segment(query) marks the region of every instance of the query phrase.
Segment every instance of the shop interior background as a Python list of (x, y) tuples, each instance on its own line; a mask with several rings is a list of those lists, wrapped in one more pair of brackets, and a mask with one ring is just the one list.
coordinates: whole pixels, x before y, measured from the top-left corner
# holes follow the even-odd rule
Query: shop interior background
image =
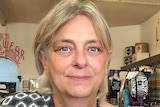
[[(0, 0), (0, 63), (2, 66), (0, 66), (0, 74), (5, 78), (0, 78), (0, 82), (15, 81), (18, 85), (13, 84), (14, 87), (18, 87), (20, 88), (15, 90), (21, 91), (31, 89), (37, 86), (35, 84), (31, 84), (38, 78), (38, 74), (36, 70), (34, 62), (34, 58), (32, 48), (32, 41), (34, 33), (39, 22), (55, 4), (59, 2), (59, 0)], [(91, 0), (97, 4), (98, 4), (106, 19), (110, 27), (113, 44), (113, 51), (112, 60), (110, 65), (110, 69), (116, 69), (120, 70), (121, 67), (124, 66), (124, 61), (125, 47), (132, 46), (139, 42), (145, 42), (149, 44), (149, 51), (150, 57), (155, 55), (160, 54), (160, 1), (158, 0)], [(8, 74), (8, 69), (13, 69), (4, 66), (4, 61), (7, 61), (8, 59), (10, 60), (8, 64), (10, 64), (14, 69), (12, 73), (17, 76), (14, 81), (13, 78), (7, 78)], [(4, 53), (6, 49), (8, 53)]]

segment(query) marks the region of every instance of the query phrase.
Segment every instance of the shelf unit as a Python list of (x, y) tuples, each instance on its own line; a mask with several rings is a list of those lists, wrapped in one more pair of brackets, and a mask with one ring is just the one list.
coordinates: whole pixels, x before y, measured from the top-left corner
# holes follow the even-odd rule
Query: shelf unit
[(132, 68), (145, 65), (154, 66), (160, 64), (160, 54), (153, 56), (143, 60), (136, 62), (126, 66), (121, 67), (121, 70), (130, 70)]

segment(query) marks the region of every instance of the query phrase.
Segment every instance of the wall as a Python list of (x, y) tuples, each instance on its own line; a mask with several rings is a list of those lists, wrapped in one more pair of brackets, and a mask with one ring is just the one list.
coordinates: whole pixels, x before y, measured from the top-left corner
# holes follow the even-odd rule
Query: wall
[[(149, 43), (150, 55), (152, 56), (158, 54), (160, 54), (160, 12), (159, 12), (153, 16), (141, 25), (141, 41)], [(157, 41), (156, 43), (156, 27), (158, 27), (158, 31), (157, 35), (159, 39), (158, 43)], [(159, 20), (159, 27), (158, 24), (158, 18)]]
[(19, 75), (23, 75), (22, 78), (23, 79), (30, 79), (28, 78), (32, 79), (37, 78), (37, 74), (36, 69), (34, 63), (34, 59), (32, 47), (32, 41), (36, 27), (36, 24), (17, 23), (9, 23), (7, 26), (7, 31), (10, 35), (10, 40), (15, 42), (15, 45), (17, 45), (21, 47), (24, 51), (24, 60), (21, 60), (20, 64), (19, 65)]
[(124, 54), (125, 50), (124, 52), (125, 47), (131, 46), (135, 46), (135, 42), (136, 43), (140, 41), (141, 27), (140, 25), (135, 25), (131, 26), (127, 26), (115, 27), (111, 28), (111, 33), (113, 44), (113, 52), (110, 68), (113, 69), (120, 69), (120, 67), (124, 65), (123, 62)]
[[(149, 48), (150, 56), (154, 56), (155, 55), (160, 54), (160, 13), (159, 11), (158, 13), (154, 15), (146, 21), (140, 25), (127, 26), (115, 27), (111, 28), (111, 34), (113, 41), (113, 52), (112, 59), (110, 67), (112, 69), (119, 69), (122, 65), (123, 67), (123, 63), (124, 51), (125, 47), (129, 46), (133, 46), (138, 42), (145, 42), (149, 43)], [(157, 43), (156, 40), (156, 27), (158, 27), (158, 30), (157, 35), (159, 40)], [(158, 23), (158, 19), (159, 21), (159, 26)]]
[[(4, 27), (0, 26), (0, 33), (8, 33), (9, 35), (9, 40), (10, 42), (14, 42), (13, 46), (19, 46), (20, 48), (20, 49), (24, 50), (24, 57), (23, 61), (22, 59), (20, 60), (18, 65), (17, 65), (19, 73), (22, 77), (22, 81), (24, 80), (34, 79), (38, 78), (38, 74), (36, 70), (34, 62), (34, 58), (32, 48), (32, 43), (33, 35), (35, 31), (37, 24), (23, 23), (9, 23)], [(22, 82), (21, 83), (21, 90), (22, 88)]]
[(0, 24), (0, 34), (2, 32), (6, 32), (6, 27), (5, 26), (1, 26)]

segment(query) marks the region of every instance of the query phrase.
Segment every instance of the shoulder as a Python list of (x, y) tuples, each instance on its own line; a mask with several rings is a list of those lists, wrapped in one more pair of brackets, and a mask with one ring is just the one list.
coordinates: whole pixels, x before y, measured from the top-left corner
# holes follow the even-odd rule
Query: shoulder
[(6, 97), (1, 103), (1, 105), (2, 107), (15, 106), (13, 107), (18, 106), (24, 107), (28, 106), (31, 106), (48, 105), (48, 104), (51, 100), (51, 97), (46, 95), (46, 96), (38, 94), (40, 93), (28, 91), (26, 92), (21, 92), (15, 93)]
[(99, 106), (104, 107), (115, 107), (115, 106), (107, 102), (103, 102), (99, 104), (101, 105)]

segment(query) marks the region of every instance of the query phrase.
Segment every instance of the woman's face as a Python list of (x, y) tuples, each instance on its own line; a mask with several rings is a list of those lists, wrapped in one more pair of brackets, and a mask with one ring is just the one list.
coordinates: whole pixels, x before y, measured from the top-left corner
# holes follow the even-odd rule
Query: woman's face
[(48, 74), (51, 82), (52, 82), (53, 93), (55, 94), (64, 95), (68, 95), (74, 97), (78, 97), (96, 96), (98, 90), (106, 74), (106, 68), (107, 68), (110, 57), (109, 53), (105, 53), (100, 43), (98, 38), (94, 27), (90, 19), (85, 16), (81, 15), (78, 15), (72, 19), (63, 26), (56, 34), (54, 38), (48, 51), (45, 53), (41, 51), (42, 56), (40, 59), (42, 62), (45, 70)]

